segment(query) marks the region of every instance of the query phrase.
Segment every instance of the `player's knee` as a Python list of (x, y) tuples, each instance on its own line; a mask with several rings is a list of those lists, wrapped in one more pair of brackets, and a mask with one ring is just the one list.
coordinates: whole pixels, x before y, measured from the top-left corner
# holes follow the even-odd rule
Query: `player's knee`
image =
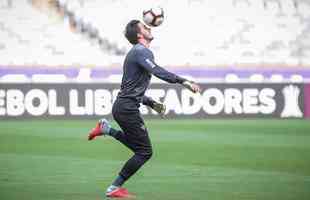
[(147, 152), (145, 155), (146, 160), (148, 160), (152, 157), (153, 153), (152, 149), (151, 149), (148, 151)]
[(137, 155), (146, 162), (148, 160), (152, 157), (153, 153), (152, 149), (148, 149), (146, 150), (142, 151), (144, 152), (137, 152)]

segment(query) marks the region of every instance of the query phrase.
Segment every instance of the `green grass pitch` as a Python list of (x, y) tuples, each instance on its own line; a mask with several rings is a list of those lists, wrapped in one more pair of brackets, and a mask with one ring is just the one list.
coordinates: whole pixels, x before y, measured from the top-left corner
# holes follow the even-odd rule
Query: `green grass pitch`
[[(142, 169), (124, 185), (137, 196), (137, 200), (267, 200), (310, 200), (310, 121), (304, 120), (254, 120), (145, 120), (153, 142), (154, 156)], [(106, 199), (104, 195), (106, 187), (112, 182), (124, 162), (131, 156), (131, 152), (112, 138), (106, 137), (101, 137), (91, 142), (87, 141), (87, 131), (94, 126), (95, 121), (83, 120), (70, 121), (52, 120), (39, 120), (35, 121), (0, 121), (0, 200), (97, 200)]]

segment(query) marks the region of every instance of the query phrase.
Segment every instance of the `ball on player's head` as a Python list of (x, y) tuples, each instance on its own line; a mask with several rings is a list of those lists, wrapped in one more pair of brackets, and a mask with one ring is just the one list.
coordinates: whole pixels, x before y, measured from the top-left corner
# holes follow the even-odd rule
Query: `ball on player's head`
[(154, 8), (150, 8), (143, 11), (143, 20), (145, 24), (152, 27), (156, 27), (162, 24), (164, 20), (164, 12), (163, 8), (159, 7), (152, 7)]

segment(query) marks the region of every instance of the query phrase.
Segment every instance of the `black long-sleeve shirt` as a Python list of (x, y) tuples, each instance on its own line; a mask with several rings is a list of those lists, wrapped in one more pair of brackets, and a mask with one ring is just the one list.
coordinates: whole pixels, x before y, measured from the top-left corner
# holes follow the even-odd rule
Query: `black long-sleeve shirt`
[(152, 52), (147, 48), (141, 44), (137, 43), (139, 44), (134, 45), (127, 55), (124, 62), (123, 67), (123, 74), (120, 92), (119, 91), (118, 98), (127, 98), (134, 99), (138, 103), (143, 103), (144, 94), (150, 83), (151, 75), (154, 75), (160, 79), (170, 83), (182, 83), (186, 80), (172, 73), (157, 65), (154, 61), (154, 56)]

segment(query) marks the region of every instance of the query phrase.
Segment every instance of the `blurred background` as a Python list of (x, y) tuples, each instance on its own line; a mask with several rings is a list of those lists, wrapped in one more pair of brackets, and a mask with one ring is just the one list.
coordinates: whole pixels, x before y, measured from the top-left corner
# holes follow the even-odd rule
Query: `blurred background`
[[(155, 55), (156, 62), (169, 70), (191, 78), (199, 82), (309, 82), (310, 78), (310, 1), (306, 0), (183, 0), (174, 1), (162, 0), (143, 1), (113, 0), (0, 0), (0, 82), (42, 82), (42, 76), (44, 81), (51, 82), (90, 82), (97, 81), (120, 82), (124, 57), (131, 47), (123, 35), (125, 25), (132, 19), (142, 19), (142, 11), (153, 6), (162, 6), (165, 12), (165, 21), (161, 26), (153, 29), (154, 40), (151, 47)], [(153, 82), (159, 81), (155, 78)]]

